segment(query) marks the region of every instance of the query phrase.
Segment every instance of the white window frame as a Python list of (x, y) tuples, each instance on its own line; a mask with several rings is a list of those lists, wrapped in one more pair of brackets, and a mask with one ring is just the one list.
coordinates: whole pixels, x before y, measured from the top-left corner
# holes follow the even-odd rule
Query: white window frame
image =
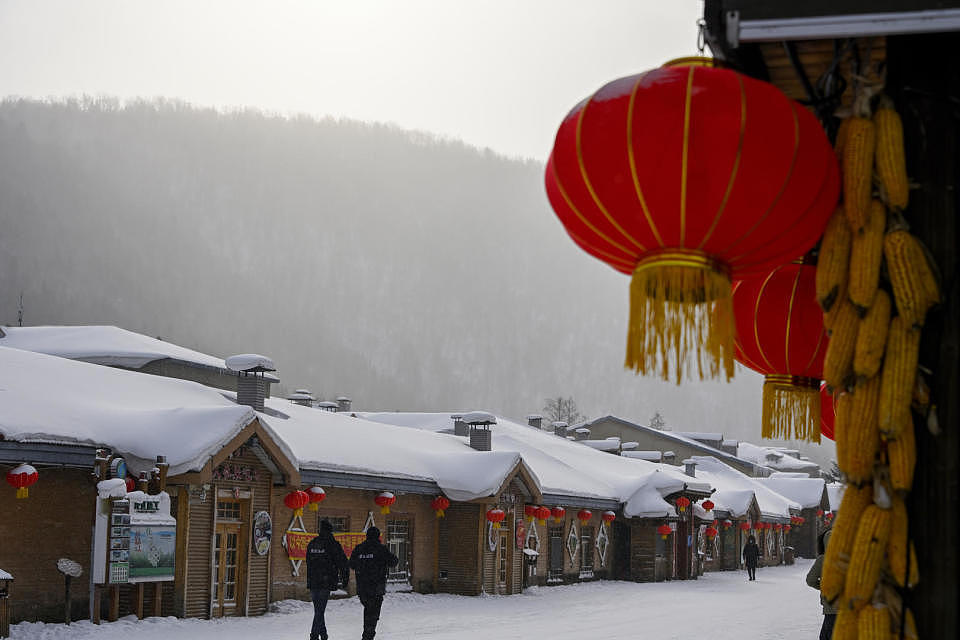
[(576, 557), (580, 546), (579, 533), (577, 529), (575, 521), (571, 520), (570, 525), (566, 539), (566, 548), (568, 555), (571, 564), (575, 564)]
[(595, 540), (594, 544), (600, 559), (601, 568), (606, 566), (606, 556), (610, 541), (608, 534), (606, 532), (607, 526), (601, 525)]

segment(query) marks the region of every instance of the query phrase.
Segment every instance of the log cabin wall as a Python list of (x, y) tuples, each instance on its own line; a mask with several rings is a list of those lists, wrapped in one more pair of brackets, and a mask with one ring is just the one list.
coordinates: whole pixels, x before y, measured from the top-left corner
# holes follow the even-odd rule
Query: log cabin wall
[(477, 524), (484, 520), (484, 512), (479, 504), (451, 504), (446, 511), (446, 516), (439, 521), (438, 548), (438, 569), (437, 592), (466, 595), (480, 595), (479, 565), (481, 537)]

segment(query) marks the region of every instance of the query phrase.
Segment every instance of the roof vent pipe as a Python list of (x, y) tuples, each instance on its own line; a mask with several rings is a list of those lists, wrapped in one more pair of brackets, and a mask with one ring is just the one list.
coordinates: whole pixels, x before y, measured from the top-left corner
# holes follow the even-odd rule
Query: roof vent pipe
[(551, 426), (553, 427), (554, 434), (561, 437), (565, 437), (568, 424), (563, 421), (554, 421)]
[(459, 436), (469, 436), (469, 428), (466, 422), (463, 421), (462, 415), (458, 414), (454, 414), (450, 416), (454, 423), (454, 435)]
[(265, 372), (277, 371), (273, 361), (267, 357), (256, 354), (241, 354), (228, 357), (225, 361), (227, 368), (238, 373), (237, 386), (237, 403), (251, 407), (257, 411), (263, 411), (268, 383), (264, 375)]
[(537, 429), (541, 428), (543, 416), (536, 414), (531, 414), (526, 417), (529, 426)]
[(690, 459), (685, 459), (683, 463), (685, 467), (685, 474), (691, 477), (695, 477), (695, 468), (697, 464), (694, 460)]
[(491, 414), (484, 412), (472, 412), (463, 416), (462, 419), (469, 427), (470, 447), (478, 451), (491, 451), (492, 447), (492, 425), (496, 423), (496, 418)]
[(349, 397), (343, 396), (339, 396), (336, 400), (338, 407), (337, 412), (349, 412), (351, 409), (352, 401)]

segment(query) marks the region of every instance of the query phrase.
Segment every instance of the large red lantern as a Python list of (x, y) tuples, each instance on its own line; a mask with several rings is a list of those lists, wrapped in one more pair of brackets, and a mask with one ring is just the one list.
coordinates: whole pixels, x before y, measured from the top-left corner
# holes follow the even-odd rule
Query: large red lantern
[(529, 505), (525, 505), (524, 510), (525, 518), (528, 523), (534, 521), (538, 507), (535, 505), (531, 505), (527, 504)]
[(718, 533), (717, 529), (712, 526), (708, 526), (705, 531), (705, 536), (706, 534), (707, 538), (712, 540), (717, 534)]
[(499, 508), (494, 508), (486, 511), (486, 519), (491, 522), (494, 529), (498, 529), (501, 528), (501, 523), (505, 518), (505, 511)]
[(582, 509), (577, 513), (577, 517), (581, 525), (581, 526), (585, 526), (589, 521), (592, 517), (592, 512), (587, 509)]
[(286, 506), (294, 511), (294, 516), (303, 516), (303, 507), (309, 503), (310, 499), (309, 495), (305, 492), (300, 490), (295, 490), (288, 493), (284, 498), (284, 502)]
[(307, 491), (309, 498), (309, 509), (312, 511), (318, 511), (319, 502), (320, 503), (327, 497), (324, 489), (318, 486), (312, 486)]
[(657, 533), (661, 535), (662, 539), (666, 540), (668, 536), (673, 532), (670, 526), (666, 524), (664, 524), (657, 527)]
[(375, 502), (380, 508), (381, 514), (390, 514), (390, 506), (394, 504), (397, 498), (392, 493), (384, 491), (379, 494), (375, 497)]
[(703, 502), (701, 506), (705, 511), (709, 511), (713, 510), (715, 505), (712, 501), (708, 499)]
[(625, 366), (641, 374), (656, 373), (669, 380), (672, 370), (678, 382), (692, 366), (701, 378), (734, 375), (731, 281), (762, 273), (801, 256), (816, 243), (835, 207), (839, 191), (838, 163), (815, 116), (771, 85), (713, 65), (710, 59), (685, 59), (645, 73), (612, 81), (572, 109), (561, 124), (546, 169), (546, 190), (552, 206), (573, 241), (585, 251), (631, 277), (631, 306)]
[(740, 523), (739, 527), (741, 531), (749, 531), (751, 525), (747, 522), (743, 522), (741, 523)]
[(551, 514), (551, 510), (543, 506), (539, 506), (535, 512), (535, 516), (539, 524), (542, 526), (546, 525), (547, 518), (549, 518)]
[(783, 531), (787, 532), (788, 534), (791, 530), (791, 525), (787, 524), (783, 526)]
[(759, 531), (764, 529), (764, 523), (759, 521), (754, 523), (754, 530)]
[(725, 520), (722, 524), (723, 528), (726, 530), (730, 528), (733, 524), (733, 522), (729, 520)]
[(836, 401), (837, 397), (830, 393), (825, 384), (822, 383), (820, 391), (821, 415), (820, 430), (821, 436), (834, 441), (834, 426), (836, 414)]
[(450, 501), (444, 496), (438, 496), (431, 501), (431, 506), (434, 510), (437, 517), (441, 518), (445, 517), (445, 511), (450, 505)]
[(737, 326), (736, 355), (738, 361), (765, 376), (763, 391), (762, 434), (764, 438), (798, 439), (819, 442), (821, 417), (821, 380), (828, 339), (823, 324), (823, 313), (816, 300), (815, 287), (816, 266), (792, 263), (774, 268), (763, 277), (740, 281), (734, 284), (733, 303)]
[(28, 498), (29, 493), (28, 488), (37, 482), (38, 478), (38, 472), (32, 465), (26, 464), (21, 464), (8, 472), (6, 475), (6, 480), (8, 484), (17, 489), (16, 496), (17, 499), (23, 499)]
[(562, 507), (556, 506), (551, 509), (551, 514), (555, 522), (560, 522), (565, 518), (566, 510)]
[(690, 500), (683, 496), (679, 496), (676, 501), (676, 506), (681, 513), (685, 511), (690, 504)]
[(605, 525), (608, 525), (616, 519), (616, 512), (608, 510), (604, 512), (601, 516), (602, 520)]

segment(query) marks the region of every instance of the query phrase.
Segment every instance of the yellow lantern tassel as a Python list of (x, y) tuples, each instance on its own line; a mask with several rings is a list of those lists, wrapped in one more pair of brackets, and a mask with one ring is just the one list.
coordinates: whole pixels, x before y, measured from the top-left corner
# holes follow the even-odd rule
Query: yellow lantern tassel
[(389, 505), (385, 505), (381, 507), (380, 512), (385, 515), (390, 513)]
[(437, 509), (436, 512), (436, 517), (441, 518), (445, 517), (445, 510), (443, 509)]
[(769, 439), (795, 439), (819, 443), (821, 414), (820, 380), (812, 378), (784, 375), (767, 375), (763, 386), (762, 437)]
[(318, 511), (318, 503), (312, 502), (309, 505), (309, 509), (314, 512)]
[(494, 522), (492, 526), (493, 526), (494, 529), (500, 529), (501, 527), (500, 523), (498, 522)]
[(28, 498), (28, 488), (26, 487), (21, 487), (17, 489), (16, 499), (23, 499)]
[(302, 507), (294, 510), (294, 516), (297, 517), (302, 517), (303, 513), (303, 509)]
[(625, 366), (639, 374), (657, 374), (669, 381), (672, 367), (678, 385), (682, 380), (686, 368), (688, 379), (692, 375), (689, 370), (695, 366), (700, 379), (724, 377), (728, 382), (734, 374), (734, 330), (732, 304), (732, 286), (728, 268), (701, 252), (672, 250), (649, 255), (639, 262), (632, 277), (630, 292), (630, 311)]

